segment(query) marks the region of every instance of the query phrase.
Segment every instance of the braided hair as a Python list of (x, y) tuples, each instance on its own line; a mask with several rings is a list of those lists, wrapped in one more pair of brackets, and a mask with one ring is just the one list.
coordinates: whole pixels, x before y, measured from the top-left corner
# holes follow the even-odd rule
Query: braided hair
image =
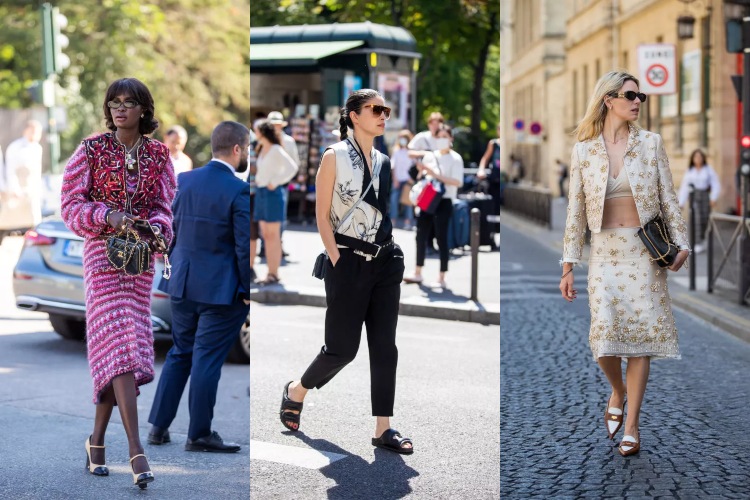
[(372, 89), (361, 89), (352, 93), (348, 98), (345, 105), (341, 110), (339, 123), (340, 125), (340, 139), (343, 140), (347, 138), (348, 134), (348, 128), (354, 129), (354, 126), (349, 114), (353, 111), (359, 114), (363, 105), (369, 100), (378, 97), (382, 97), (380, 93)]

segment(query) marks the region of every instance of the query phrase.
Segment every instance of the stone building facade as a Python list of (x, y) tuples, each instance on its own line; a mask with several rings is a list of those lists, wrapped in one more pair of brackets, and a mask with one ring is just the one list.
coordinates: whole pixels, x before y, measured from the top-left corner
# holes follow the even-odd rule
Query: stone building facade
[[(641, 111), (640, 125), (661, 134), (664, 138), (674, 177), (678, 186), (688, 165), (689, 154), (698, 147), (704, 149), (721, 179), (723, 190), (718, 210), (727, 211), (736, 206), (735, 174), (738, 162), (739, 104), (729, 76), (742, 72), (739, 56), (725, 51), (725, 22), (722, 0), (697, 0), (688, 6), (677, 0), (507, 0), (502, 2), (501, 45), (501, 107), (503, 162), (508, 167), (510, 153), (523, 159), (527, 173), (526, 180), (547, 187), (557, 195), (557, 178), (555, 160), (559, 158), (568, 163), (574, 140), (571, 133), (584, 113), (594, 86), (600, 76), (613, 69), (622, 69), (639, 76), (637, 49), (640, 44), (663, 43), (674, 44), (678, 69), (677, 94), (666, 96), (651, 95)], [(677, 18), (687, 11), (696, 19), (694, 37), (687, 40), (677, 40)], [(539, 122), (543, 131), (535, 137), (528, 132), (531, 122)], [(525, 128), (518, 132), (513, 126), (520, 119)]]

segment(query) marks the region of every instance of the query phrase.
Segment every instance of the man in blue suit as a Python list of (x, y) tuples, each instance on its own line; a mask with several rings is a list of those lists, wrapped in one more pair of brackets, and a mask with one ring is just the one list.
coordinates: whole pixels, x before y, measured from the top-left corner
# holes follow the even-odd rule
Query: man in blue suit
[(216, 126), (211, 136), (212, 160), (203, 167), (179, 174), (177, 194), (173, 202), (174, 226), (174, 243), (169, 255), (172, 266), (171, 278), (160, 282), (159, 289), (171, 296), (173, 346), (168, 353), (159, 381), (149, 419), (153, 426), (148, 438), (150, 444), (170, 443), (168, 428), (176, 415), (179, 403), (186, 384), (190, 377), (189, 402), (190, 422), (185, 450), (230, 453), (239, 451), (240, 445), (225, 442), (211, 426), (222, 365), (249, 312), (250, 268), (250, 229), (249, 184), (233, 175), (247, 170), (248, 160), (249, 130), (240, 123), (225, 121)]

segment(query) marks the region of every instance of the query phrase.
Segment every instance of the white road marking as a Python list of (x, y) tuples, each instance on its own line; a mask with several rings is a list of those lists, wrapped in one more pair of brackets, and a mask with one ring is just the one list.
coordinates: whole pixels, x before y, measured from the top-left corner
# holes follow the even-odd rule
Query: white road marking
[(250, 445), (250, 460), (262, 460), (292, 465), (309, 469), (319, 469), (339, 460), (347, 457), (347, 455), (320, 451), (309, 448), (303, 448), (259, 441), (251, 440)]

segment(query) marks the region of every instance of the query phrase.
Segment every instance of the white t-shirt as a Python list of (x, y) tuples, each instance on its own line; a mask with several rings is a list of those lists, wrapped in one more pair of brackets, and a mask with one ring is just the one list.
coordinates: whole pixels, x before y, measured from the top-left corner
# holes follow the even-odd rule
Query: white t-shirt
[(424, 151), (433, 151), (437, 149), (437, 145), (435, 139), (432, 134), (428, 129), (427, 131), (423, 131), (416, 134), (409, 143), (407, 147), (411, 150)]
[(710, 201), (716, 201), (721, 193), (721, 183), (714, 169), (709, 165), (705, 165), (699, 169), (695, 167), (687, 170), (682, 180), (678, 196), (678, 201), (680, 206), (684, 206), (687, 202), (689, 197), (689, 185), (692, 184), (698, 190), (706, 190), (710, 188)]
[(257, 172), (255, 178), (255, 182), (259, 188), (265, 188), (270, 184), (276, 187), (287, 183), (297, 174), (297, 166), (292, 159), (280, 145), (273, 144), (267, 153), (262, 151), (256, 162)]
[(192, 169), (192, 162), (188, 156), (184, 153), (176, 157), (169, 154), (172, 162), (175, 177), (179, 174), (188, 171)]
[[(451, 150), (446, 154), (441, 154), (440, 151), (434, 151), (425, 155), (423, 159), (424, 165), (446, 177), (458, 180), (463, 184), (464, 176), (464, 163), (463, 158), (456, 152)], [(457, 197), (458, 186), (444, 184), (445, 188), (444, 198), (455, 200)]]
[(286, 152), (293, 161), (299, 170), (300, 163), (299, 154), (296, 142), (294, 138), (282, 132), (281, 139), (281, 144)]
[(399, 183), (408, 181), (410, 179), (409, 170), (413, 162), (411, 158), (409, 158), (407, 148), (399, 148), (391, 155), (391, 163), (392, 173), (394, 177)]

